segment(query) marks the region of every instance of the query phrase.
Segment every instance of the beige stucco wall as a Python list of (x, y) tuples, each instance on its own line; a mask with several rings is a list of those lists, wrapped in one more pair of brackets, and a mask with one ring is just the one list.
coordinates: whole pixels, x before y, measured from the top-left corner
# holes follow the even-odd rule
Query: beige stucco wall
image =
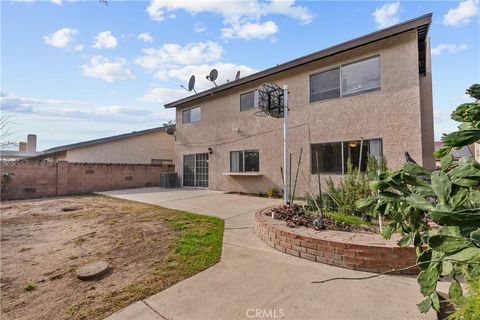
[[(429, 148), (422, 145), (431, 139), (422, 139), (421, 95), (419, 82), (417, 40), (416, 31), (411, 31), (400, 35), (284, 72), (280, 75), (231, 89), (226, 93), (220, 93), (184, 106), (177, 108), (176, 155), (177, 170), (181, 180), (183, 168), (183, 154), (206, 153), (209, 147), (214, 151), (209, 160), (209, 189), (245, 192), (264, 192), (271, 186), (282, 187), (282, 181), (280, 168), (283, 164), (283, 119), (254, 116), (255, 110), (240, 112), (239, 103), (239, 94), (255, 89), (264, 82), (274, 82), (279, 85), (287, 84), (289, 88), (290, 119), (289, 123), (291, 152), (296, 160), (303, 146), (302, 169), (298, 180), (297, 195), (304, 195), (307, 190), (318, 193), (318, 186), (316, 176), (310, 174), (310, 144), (316, 143), (365, 139), (382, 138), (384, 153), (391, 167), (397, 167), (403, 164), (405, 150), (420, 163), (426, 162), (425, 150), (433, 149), (433, 137)], [(332, 100), (309, 103), (309, 75), (342, 64), (369, 57), (380, 54), (381, 68), (381, 90)], [(260, 152), (260, 169), (261, 177), (234, 177), (221, 174), (229, 171), (229, 151), (259, 148)], [(201, 106), (201, 122), (182, 124), (182, 111), (187, 108)], [(430, 112), (427, 101), (424, 105), (426, 115)], [(424, 124), (428, 124), (428, 119), (424, 118)], [(293, 168), (297, 168), (295, 160)]]
[(72, 149), (67, 151), (66, 160), (70, 162), (84, 162), (107, 163), (127, 163), (150, 164), (152, 159), (157, 159), (174, 160), (174, 153), (175, 147), (173, 135), (169, 135), (164, 131), (151, 133), (94, 145), (81, 148)]
[(474, 150), (475, 154), (474, 156), (476, 161), (479, 162), (480, 162), (480, 143), (476, 142), (475, 144), (474, 142)]

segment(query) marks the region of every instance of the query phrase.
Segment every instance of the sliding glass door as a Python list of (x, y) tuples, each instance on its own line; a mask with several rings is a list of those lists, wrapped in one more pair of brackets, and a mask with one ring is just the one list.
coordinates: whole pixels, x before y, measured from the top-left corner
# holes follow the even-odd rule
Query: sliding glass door
[(202, 153), (196, 154), (184, 155), (183, 162), (183, 186), (189, 187), (193, 187), (208, 188), (208, 153)]

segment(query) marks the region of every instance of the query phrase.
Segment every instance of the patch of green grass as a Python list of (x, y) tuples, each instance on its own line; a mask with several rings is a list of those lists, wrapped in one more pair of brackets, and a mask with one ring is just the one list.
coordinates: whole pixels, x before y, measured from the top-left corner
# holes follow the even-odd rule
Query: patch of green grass
[(30, 282), (28, 283), (24, 286), (24, 290), (28, 292), (29, 292), (33, 291), (37, 289), (36, 285)]
[(218, 262), (221, 257), (224, 221), (219, 218), (201, 215), (133, 202), (128, 202), (134, 205), (136, 210), (151, 212), (153, 220), (165, 222), (166, 226), (174, 233), (175, 239), (168, 245), (168, 252), (160, 262), (154, 264), (150, 274), (135, 282), (129, 284), (122, 289), (107, 293), (100, 297), (88, 298), (69, 307), (66, 313), (74, 319), (103, 319), (115, 312), (135, 302), (146, 298), (167, 288), (212, 266)]
[(358, 227), (362, 225), (365, 225), (372, 226), (371, 224), (359, 217), (342, 213), (336, 212), (326, 212), (325, 215), (331, 218), (336, 221), (346, 223), (346, 224)]

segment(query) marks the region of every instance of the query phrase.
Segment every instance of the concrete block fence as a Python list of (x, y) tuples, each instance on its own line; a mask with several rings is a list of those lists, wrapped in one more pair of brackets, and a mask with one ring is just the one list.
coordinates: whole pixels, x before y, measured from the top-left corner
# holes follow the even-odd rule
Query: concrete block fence
[[(287, 227), (283, 221), (276, 220), (257, 211), (255, 230), (258, 237), (271, 247), (281, 252), (297, 257), (331, 265), (350, 269), (378, 273), (407, 267), (416, 264), (416, 255), (414, 247), (399, 247), (396, 243), (397, 237), (387, 241), (377, 234), (355, 233), (328, 230), (318, 231), (302, 227), (292, 228)], [(416, 267), (411, 269), (402, 271), (396, 271), (395, 274), (417, 274), (420, 270)]]
[(2, 182), (1, 199), (6, 200), (27, 199), (54, 196), (62, 196), (81, 193), (122, 189), (158, 186), (160, 173), (176, 171), (174, 165), (123, 164), (93, 163), (72, 163), (65, 161), (54, 163), (20, 161), (16, 162), (1, 162), (1, 172), (12, 172), (14, 175), (9, 183)]

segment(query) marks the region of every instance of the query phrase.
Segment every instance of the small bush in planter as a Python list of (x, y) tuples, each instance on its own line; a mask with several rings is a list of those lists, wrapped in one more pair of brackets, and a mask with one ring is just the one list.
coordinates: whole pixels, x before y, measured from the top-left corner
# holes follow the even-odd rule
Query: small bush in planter
[(279, 198), (281, 194), (279, 190), (275, 187), (272, 187), (267, 190), (267, 196), (270, 198)]

